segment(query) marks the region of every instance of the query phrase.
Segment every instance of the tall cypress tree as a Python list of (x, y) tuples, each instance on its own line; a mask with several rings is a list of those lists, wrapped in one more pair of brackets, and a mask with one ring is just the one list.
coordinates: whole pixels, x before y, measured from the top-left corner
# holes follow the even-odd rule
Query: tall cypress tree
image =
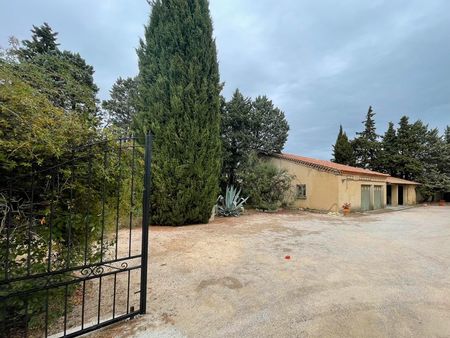
[(396, 131), (393, 123), (389, 122), (388, 128), (384, 135), (382, 139), (381, 146), (382, 149), (380, 159), (380, 169), (387, 173), (388, 173), (392, 176), (397, 176), (398, 167), (397, 163), (399, 152), (398, 148)]
[(217, 197), (221, 164), (220, 115), (220, 82), (215, 41), (212, 39), (213, 29), (207, 0), (154, 0), (150, 20), (145, 30), (145, 36), (138, 49), (139, 65), (139, 111), (135, 120), (135, 129), (141, 135), (151, 131), (154, 135), (152, 177), (152, 223), (167, 225), (177, 225), (207, 222)]
[(335, 145), (333, 147), (333, 162), (341, 164), (350, 165), (354, 165), (354, 156), (353, 149), (346, 134), (343, 130), (343, 128), (341, 124), (338, 135)]
[(378, 141), (378, 136), (376, 133), (375, 121), (374, 118), (375, 114), (373, 111), (372, 106), (370, 106), (367, 113), (365, 121), (363, 121), (364, 126), (364, 130), (356, 135), (357, 136), (352, 143), (354, 149), (356, 160), (356, 165), (360, 167), (375, 170), (379, 170), (379, 160), (378, 158), (380, 145)]

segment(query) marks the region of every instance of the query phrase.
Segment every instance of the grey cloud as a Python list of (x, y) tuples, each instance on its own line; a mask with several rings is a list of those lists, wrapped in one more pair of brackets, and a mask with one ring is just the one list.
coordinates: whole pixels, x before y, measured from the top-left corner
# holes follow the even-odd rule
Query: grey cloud
[[(291, 129), (286, 151), (327, 159), (331, 157), (331, 145), (335, 140), (339, 124), (343, 124), (350, 137), (361, 128), (361, 122), (369, 105), (373, 105), (377, 114), (379, 133), (383, 132), (388, 121), (397, 122), (403, 114), (422, 119), (431, 125), (442, 128), (450, 122), (450, 46), (447, 39), (450, 35), (449, 2), (444, 0), (399, 0), (395, 1), (379, 0), (366, 1), (348, 0), (336, 1), (332, 0), (312, 1), (286, 0), (277, 2), (272, 0), (210, 0), (211, 11), (214, 22), (222, 81), (226, 82), (224, 93), (228, 98), (237, 86), (245, 94), (251, 96), (266, 94), (287, 114)], [(2, 3), (0, 13), (0, 44), (4, 44), (8, 35), (28, 38), (31, 25), (47, 21), (58, 31), (64, 48), (80, 52), (96, 69), (96, 80), (101, 89), (100, 97), (105, 98), (111, 85), (118, 76), (131, 76), (137, 74), (137, 61), (135, 50), (148, 18), (148, 6), (145, 0), (125, 1), (113, 0), (91, 1), (87, 0), (37, 1), (16, 0)]]

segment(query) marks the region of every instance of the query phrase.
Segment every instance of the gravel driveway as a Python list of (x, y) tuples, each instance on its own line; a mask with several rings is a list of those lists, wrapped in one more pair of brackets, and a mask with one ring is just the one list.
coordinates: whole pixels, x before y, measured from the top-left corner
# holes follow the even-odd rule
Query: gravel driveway
[(218, 219), (211, 224), (176, 228), (152, 227), (151, 232), (151, 250), (149, 278), (148, 315), (96, 332), (91, 336), (108, 337), (361, 337), (450, 337), (450, 207), (420, 207), (403, 211), (363, 216), (342, 217), (304, 213), (250, 214), (238, 218)]

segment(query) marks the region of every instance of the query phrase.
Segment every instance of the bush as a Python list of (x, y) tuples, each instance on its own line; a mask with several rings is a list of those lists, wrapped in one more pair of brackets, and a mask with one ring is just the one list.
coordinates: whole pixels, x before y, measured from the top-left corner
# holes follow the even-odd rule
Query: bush
[(275, 210), (281, 206), (286, 201), (288, 192), (291, 186), (292, 176), (288, 174), (286, 170), (279, 169), (269, 162), (268, 161), (253, 154), (238, 174), (239, 179), (244, 188), (244, 193), (249, 196), (249, 204), (257, 209), (268, 210)]

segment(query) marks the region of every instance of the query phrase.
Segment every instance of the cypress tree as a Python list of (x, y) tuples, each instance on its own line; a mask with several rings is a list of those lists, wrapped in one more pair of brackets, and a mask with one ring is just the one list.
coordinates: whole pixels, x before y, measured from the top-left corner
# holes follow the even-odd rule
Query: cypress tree
[(152, 4), (152, 10), (149, 23), (145, 29), (145, 36), (138, 49), (139, 65), (138, 87), (139, 93), (139, 110), (134, 123), (136, 132), (141, 135), (151, 131), (154, 135), (152, 171), (152, 220), (153, 224), (176, 225), (207, 222), (219, 191), (218, 187), (221, 164), (220, 114), (220, 82), (215, 41), (212, 39), (213, 29), (207, 0), (154, 0)]
[(392, 176), (396, 176), (398, 168), (397, 164), (398, 156), (398, 152), (397, 137), (395, 128), (393, 123), (389, 122), (388, 128), (383, 137), (381, 144), (382, 150), (380, 158), (380, 162), (381, 162), (380, 166), (383, 171), (390, 174)]
[(341, 124), (338, 135), (335, 145), (333, 147), (333, 162), (348, 165), (354, 165), (354, 156), (353, 149), (346, 134), (343, 130), (343, 128)]
[(373, 111), (372, 106), (370, 106), (366, 116), (366, 118), (363, 122), (365, 128), (361, 133), (357, 133), (357, 137), (352, 143), (354, 149), (356, 160), (356, 165), (360, 167), (369, 169), (374, 170), (378, 170), (379, 166), (378, 160), (379, 150), (380, 145), (378, 141), (378, 135), (376, 134), (376, 130), (374, 118), (375, 114)]

